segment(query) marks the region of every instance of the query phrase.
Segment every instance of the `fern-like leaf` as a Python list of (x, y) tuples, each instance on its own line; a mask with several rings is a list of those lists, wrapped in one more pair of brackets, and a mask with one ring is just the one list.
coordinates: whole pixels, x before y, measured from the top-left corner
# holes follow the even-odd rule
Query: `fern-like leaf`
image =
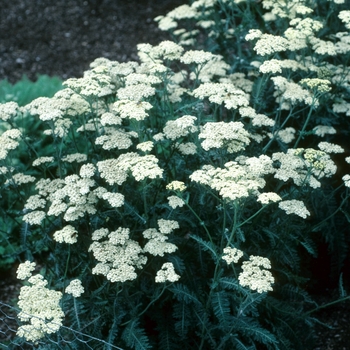
[(261, 328), (259, 324), (254, 320), (246, 317), (242, 318), (242, 317), (236, 319), (236, 330), (239, 330), (243, 334), (250, 337), (256, 342), (258, 342), (267, 345), (275, 345), (277, 349), (278, 342), (275, 336), (266, 329)]
[(219, 259), (218, 253), (216, 251), (215, 247), (211, 242), (203, 240), (202, 238), (196, 235), (190, 235), (190, 237), (196, 241), (204, 251), (208, 251), (211, 253), (212, 257), (215, 262)]
[(232, 321), (230, 315), (230, 306), (228, 297), (226, 292), (224, 291), (219, 291), (221, 292), (216, 292), (212, 294), (211, 303), (212, 301), (213, 310), (215, 315), (219, 321), (221, 326), (225, 327), (226, 326)]
[(144, 350), (149, 349), (151, 348), (148, 337), (145, 334), (145, 330), (139, 327), (139, 320), (137, 319), (133, 319), (135, 320), (130, 321), (126, 327), (122, 334), (122, 339), (124, 340), (128, 347), (130, 347), (136, 350)]
[(194, 293), (189, 290), (188, 287), (182, 284), (178, 283), (172, 285), (169, 289), (179, 301), (183, 301), (188, 304), (190, 303), (199, 304), (200, 304), (200, 302)]

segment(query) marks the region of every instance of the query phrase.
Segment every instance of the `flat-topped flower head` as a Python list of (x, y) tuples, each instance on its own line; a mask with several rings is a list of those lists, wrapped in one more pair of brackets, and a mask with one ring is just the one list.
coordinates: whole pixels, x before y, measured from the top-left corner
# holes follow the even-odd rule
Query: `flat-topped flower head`
[(174, 267), (172, 263), (168, 262), (169, 263), (164, 263), (161, 268), (157, 273), (155, 280), (156, 283), (164, 283), (167, 281), (171, 282), (175, 282), (179, 280), (180, 278), (180, 276), (176, 274)]
[(138, 242), (130, 239), (130, 229), (121, 227), (115, 231), (108, 233), (108, 229), (102, 229), (95, 231), (93, 235), (94, 241), (89, 247), (89, 251), (93, 252), (94, 257), (98, 262), (92, 270), (92, 274), (100, 274), (105, 276), (110, 282), (124, 282), (133, 280), (137, 278), (136, 269), (140, 269), (146, 263), (147, 259), (142, 253), (143, 251)]
[(193, 116), (187, 115), (185, 115), (181, 117), (174, 120), (167, 121), (164, 128), (163, 127), (163, 132), (166, 137), (171, 140), (174, 140), (178, 138), (187, 136), (188, 135), (197, 131), (198, 131), (198, 127), (194, 124), (197, 120), (197, 118)]
[(21, 310), (18, 316), (19, 320), (25, 323), (18, 328), (17, 333), (18, 337), (24, 337), (27, 341), (36, 342), (45, 337), (46, 334), (56, 333), (62, 325), (62, 322), (65, 315), (59, 304), (62, 297), (62, 292), (51, 290), (46, 287), (47, 282), (42, 275), (34, 275), (28, 279), (29, 285), (21, 287), (18, 304), (18, 306)]
[(336, 129), (334, 127), (325, 125), (317, 125), (317, 126), (313, 128), (314, 134), (318, 136), (323, 137), (327, 134), (336, 134)]
[(224, 256), (223, 254), (222, 259), (226, 261), (227, 264), (236, 263), (237, 263), (244, 253), (240, 250), (236, 248), (228, 247), (227, 247), (223, 249)]
[(262, 193), (258, 196), (257, 201), (264, 205), (275, 202), (278, 202), (282, 200), (282, 198), (277, 194), (273, 192), (265, 192), (263, 193)]
[(210, 165), (203, 166), (202, 169), (194, 171), (190, 176), (191, 180), (205, 186), (208, 186), (214, 190), (218, 191), (220, 196), (221, 196), (228, 201), (235, 201), (242, 198), (246, 198), (250, 196), (255, 196), (259, 195), (258, 190), (264, 187), (266, 183), (260, 173), (252, 172), (249, 166), (235, 162), (227, 162), (224, 168), (215, 168)]
[(350, 30), (350, 10), (342, 10), (344, 11), (340, 11), (338, 16), (344, 24), (346, 28)]
[(191, 64), (193, 63), (199, 65), (203, 65), (217, 58), (217, 55), (214, 54), (206, 51), (200, 50), (189, 50), (184, 53), (180, 60), (183, 63), (187, 64)]
[(318, 145), (319, 149), (324, 152), (329, 154), (330, 153), (343, 153), (345, 152), (343, 148), (340, 146), (332, 143), (326, 142), (320, 142)]
[(67, 225), (62, 229), (55, 232), (53, 237), (55, 241), (59, 242), (60, 243), (64, 243), (73, 244), (77, 242), (77, 235), (78, 231), (72, 226), (71, 225)]
[(25, 263), (20, 264), (17, 270), (17, 279), (24, 280), (31, 277), (32, 275), (32, 271), (34, 271), (36, 266), (36, 263), (28, 261), (23, 262)]
[(245, 149), (245, 148), (250, 142), (249, 133), (246, 131), (242, 122), (207, 122), (202, 128), (200, 133), (198, 137), (205, 140), (201, 142), (203, 149), (207, 151), (211, 149), (216, 149), (225, 148), (230, 153), (235, 153)]
[(82, 284), (81, 280), (77, 279), (73, 279), (65, 289), (65, 292), (72, 295), (75, 298), (77, 298), (81, 296), (84, 292), (84, 288), (82, 285)]
[(238, 88), (232, 83), (213, 83), (209, 82), (207, 83), (203, 83), (197, 88), (192, 92), (194, 97), (201, 99), (208, 98), (209, 101), (220, 105), (224, 104), (227, 109), (235, 109), (242, 106), (249, 106), (249, 96), (242, 90)]
[(168, 198), (167, 196), (169, 206), (173, 209), (175, 209), (179, 207), (183, 207), (185, 204), (185, 202), (180, 198), (176, 196), (169, 196)]
[(308, 215), (310, 217), (310, 213), (302, 201), (298, 200), (285, 200), (278, 203), (279, 207), (279, 208), (283, 210), (287, 215), (294, 214), (301, 217), (302, 218), (306, 219)]
[(256, 290), (258, 293), (262, 293), (272, 291), (272, 285), (274, 282), (274, 278), (271, 273), (268, 269), (272, 268), (269, 259), (258, 256), (251, 255), (248, 261), (243, 262), (242, 267), (242, 271), (239, 276), (238, 279), (241, 286), (246, 287), (254, 291)]
[(19, 110), (20, 110), (17, 102), (8, 102), (4, 103), (0, 103), (0, 120), (5, 121), (7, 121), (15, 117), (19, 112)]
[(187, 187), (186, 187), (185, 183), (181, 181), (175, 181), (177, 180), (173, 181), (166, 186), (166, 189), (175, 191), (179, 191), (181, 192), (185, 191)]

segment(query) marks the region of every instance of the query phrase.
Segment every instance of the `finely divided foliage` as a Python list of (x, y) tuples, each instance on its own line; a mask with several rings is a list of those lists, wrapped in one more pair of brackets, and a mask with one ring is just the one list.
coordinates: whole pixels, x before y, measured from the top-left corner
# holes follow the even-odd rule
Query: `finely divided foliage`
[[(18, 278), (29, 282), (21, 288), (18, 305), (20, 309), (17, 335), (33, 343), (47, 344), (56, 332), (65, 340), (65, 325), (126, 349), (168, 348), (217, 349), (310, 349), (312, 319), (306, 310), (312, 303), (305, 290), (309, 255), (315, 255), (318, 241), (314, 233), (331, 243), (338, 258), (335, 275), (340, 273), (348, 241), (341, 226), (335, 226), (347, 217), (350, 180), (343, 148), (336, 141), (349, 131), (350, 100), (349, 91), (350, 75), (347, 63), (350, 56), (349, 11), (345, 10), (342, 1), (324, 0), (260, 1), (197, 0), (157, 18), (160, 29), (172, 31), (174, 41), (164, 41), (155, 46), (146, 43), (138, 45), (139, 62), (118, 63), (104, 58), (96, 59), (82, 78), (69, 79), (62, 84), (66, 87), (52, 98), (38, 98), (23, 108), (12, 102), (0, 105), (1, 133), (0, 169), (4, 214), (2, 225), (17, 229), (11, 218), (23, 223), (23, 237), (19, 252), (28, 252), (18, 270)], [(334, 153), (343, 164), (341, 176), (333, 179), (337, 172)], [(33, 275), (36, 262), (45, 268)]]

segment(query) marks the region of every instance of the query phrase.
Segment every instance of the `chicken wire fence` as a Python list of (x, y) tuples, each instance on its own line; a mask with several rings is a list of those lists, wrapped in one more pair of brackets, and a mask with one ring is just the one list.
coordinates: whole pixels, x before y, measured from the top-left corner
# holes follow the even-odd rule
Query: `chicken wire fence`
[[(17, 317), (20, 310), (10, 305), (0, 301), (0, 349), (37, 349), (46, 350), (63, 349), (61, 350), (74, 349), (113, 350), (125, 350), (117, 346), (92, 336), (81, 331), (77, 330), (61, 325), (58, 331), (35, 342), (29, 342), (24, 338), (20, 337), (16, 334), (18, 329), (21, 325)], [(28, 315), (39, 320), (41, 319), (33, 315)], [(37, 330), (33, 329), (33, 333)]]

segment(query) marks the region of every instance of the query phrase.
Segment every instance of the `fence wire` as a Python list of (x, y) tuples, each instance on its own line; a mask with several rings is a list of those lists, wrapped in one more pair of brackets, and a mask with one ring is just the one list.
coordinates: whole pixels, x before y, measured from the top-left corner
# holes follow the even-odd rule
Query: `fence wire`
[[(20, 310), (10, 305), (0, 301), (0, 349), (19, 350), (35, 349), (48, 350), (84, 349), (101, 350), (111, 350), (115, 349), (120, 350), (125, 350), (115, 345), (107, 342), (103, 340), (92, 336), (83, 332), (62, 325), (56, 333), (48, 335), (34, 343), (26, 341), (26, 339), (17, 336), (16, 333), (21, 324), (17, 317)], [(29, 315), (32, 317), (37, 317), (33, 315)]]

